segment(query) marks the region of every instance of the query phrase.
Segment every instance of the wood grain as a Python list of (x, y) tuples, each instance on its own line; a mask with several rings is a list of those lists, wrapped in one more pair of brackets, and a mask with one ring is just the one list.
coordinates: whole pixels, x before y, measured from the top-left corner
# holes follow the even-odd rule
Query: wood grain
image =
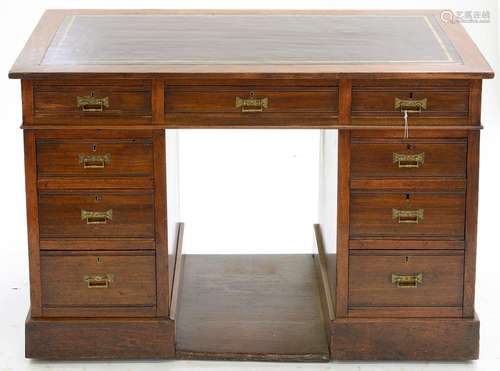
[[(134, 72), (136, 77), (164, 77), (174, 73), (178, 76), (191, 77), (209, 74), (214, 77), (229, 73), (236, 75), (271, 76), (278, 74), (285, 79), (301, 74), (339, 76), (350, 78), (360, 78), (370, 74), (385, 78), (406, 77), (410, 74), (418, 77), (449, 78), (492, 78), (493, 72), (461, 25), (441, 22), (439, 11), (263, 11), (253, 11), (95, 10), (54, 10), (46, 12), (9, 74), (10, 78), (61, 77), (68, 72), (86, 76), (115, 77)], [(184, 27), (195, 14), (201, 22), (207, 23), (205, 27), (190, 28), (188, 33)], [(399, 35), (403, 28), (406, 37), (420, 41), (400, 43)], [(91, 40), (90, 48), (78, 48), (84, 35)], [(225, 39), (224, 43), (216, 42), (221, 32), (232, 34), (231, 40)], [(119, 31), (125, 27), (124, 34), (139, 33), (143, 37), (127, 37), (123, 43), (123, 34)], [(237, 16), (242, 22), (212, 22), (218, 19), (230, 19)], [(76, 19), (77, 27), (69, 27), (69, 38), (64, 37), (65, 31), (72, 23), (71, 19)], [(105, 32), (108, 37), (102, 43), (102, 26), (114, 32)], [(161, 22), (162, 17), (169, 17), (173, 22)], [(150, 30), (151, 22), (162, 25)], [(136, 50), (135, 58), (125, 51)], [(121, 35), (120, 42), (116, 42), (116, 32)], [(168, 59), (165, 50), (174, 51)], [(228, 47), (227, 41), (233, 43), (235, 47)], [(145, 32), (139, 32), (144, 26), (148, 27)], [(296, 22), (288, 22), (292, 15)], [(199, 37), (189, 38), (198, 32)], [(123, 22), (132, 18), (135, 22)], [(372, 30), (380, 27), (379, 33)]]
[(22, 99), (23, 115), (22, 122), (29, 125), (33, 123), (33, 111), (34, 107), (33, 102), (33, 82), (30, 80), (21, 80), (21, 93)]
[(307, 255), (184, 255), (183, 279), (176, 321), (177, 357), (184, 358), (303, 361), (327, 361), (329, 357), (328, 345), (320, 308), (319, 289), (312, 257)]
[(164, 317), (168, 316), (170, 303), (169, 271), (168, 260), (167, 213), (166, 196), (166, 161), (165, 132), (162, 130), (154, 130), (153, 135), (154, 167), (154, 235), (156, 243), (156, 270), (157, 310), (157, 316)]
[(42, 295), (40, 271), (40, 263), (39, 240), (40, 233), (39, 226), (39, 216), (37, 182), (36, 159), (36, 139), (35, 132), (27, 130), (24, 133), (25, 182), (26, 200), (27, 231), (29, 267), (31, 313), (32, 317), (37, 317), (41, 316), (42, 302)]
[[(409, 254), (397, 256), (377, 255), (350, 256), (349, 263), (349, 307), (386, 307), (390, 306), (409, 307), (428, 307), (432, 306), (443, 307), (461, 307), (463, 295), (463, 265), (464, 259), (463, 255), (450, 256), (450, 255), (437, 256), (413, 255)], [(423, 274), (422, 283), (415, 288), (399, 288), (391, 280), (391, 274), (406, 275), (414, 275), (418, 273)]]
[[(153, 153), (151, 140), (140, 140), (132, 139), (124, 141), (94, 141), (90, 138), (84, 141), (37, 141), (37, 163), (39, 176), (65, 176), (98, 177), (153, 176)], [(90, 161), (92, 157), (106, 156), (104, 163), (97, 161)], [(85, 167), (84, 161), (89, 160), (89, 165), (104, 166), (101, 168), (93, 168)]]
[(187, 87), (175, 87), (167, 87), (165, 109), (167, 113), (222, 113), (241, 112), (241, 107), (236, 107), (235, 103), (236, 97), (247, 99), (253, 97), (257, 99), (268, 98), (268, 107), (264, 109), (262, 114), (283, 112), (292, 113), (317, 112), (329, 112), (334, 113), (338, 111), (338, 88), (334, 86), (328, 87), (288, 87), (284, 88), (259, 86), (244, 88), (229, 86), (225, 87), (219, 86)]
[[(113, 311), (113, 306), (136, 306), (151, 307), (156, 305), (155, 262), (155, 257), (149, 253), (145, 255), (136, 254), (130, 255), (110, 255), (105, 252), (98, 253), (94, 252), (77, 255), (57, 255), (44, 253), (41, 258), (41, 270), (44, 307), (102, 307), (110, 315)], [(114, 276), (108, 288), (89, 288), (84, 279), (87, 276), (103, 276), (108, 275)]]
[(368, 319), (364, 318), (356, 319), (348, 318), (335, 321), (332, 326), (332, 339), (331, 344), (332, 358), (338, 360), (404, 360), (427, 361), (472, 360), (479, 358), (479, 322), (478, 318), (470, 319), (431, 318), (413, 319)]
[(369, 89), (353, 88), (352, 95), (352, 114), (356, 116), (364, 115), (385, 116), (401, 116), (401, 109), (395, 109), (395, 98), (407, 100), (412, 99), (416, 100), (427, 99), (427, 108), (418, 113), (409, 113), (413, 118), (424, 117), (440, 117), (447, 116), (452, 117), (467, 116), (469, 95), (467, 88), (462, 91), (453, 91), (453, 88), (445, 88), (441, 91), (425, 90), (416, 89), (410, 90), (402, 90), (398, 85), (398, 89), (391, 90)]
[(167, 319), (142, 318), (136, 319), (117, 318), (113, 319), (92, 318), (84, 319), (35, 319), (28, 316), (26, 323), (26, 357), (31, 358), (57, 360), (128, 359), (160, 359), (171, 358), (175, 357), (174, 322)]
[[(55, 193), (45, 192), (39, 195), (39, 203), (40, 235), (44, 238), (67, 237), (71, 238), (80, 237), (88, 238), (93, 237), (138, 238), (154, 238), (154, 198), (150, 191), (132, 191), (127, 193), (115, 191), (75, 191), (70, 193)], [(106, 212), (111, 210), (113, 217), (102, 224), (90, 224), (80, 216), (82, 210), (94, 212)]]
[[(330, 355), (335, 359), (399, 359), (438, 360), (478, 358), (479, 320), (473, 319), (477, 231), (479, 132), (481, 125), (481, 79), (493, 77), (493, 72), (460, 24), (440, 21), (440, 11), (317, 11), (47, 10), (10, 72), (10, 78), (21, 78), (27, 202), (31, 313), (26, 325), (26, 356), (59, 359), (174, 357), (176, 340), (178, 358), (302, 361), (326, 361)], [(339, 129), (337, 166), (333, 134), (324, 130), (322, 144), (321, 227), (315, 228), (319, 252), (313, 261), (312, 256), (189, 256), (184, 260), (180, 248), (182, 233), (176, 237), (173, 229), (178, 221), (177, 142), (172, 140), (166, 149), (164, 128), (304, 128)], [(402, 113), (394, 107), (394, 98), (427, 99), (427, 107), (422, 113), (409, 113), (409, 138), (404, 139)], [(100, 272), (104, 267), (118, 274), (110, 289), (89, 291), (80, 276), (86, 271)], [(391, 271), (401, 273), (424, 272), (424, 281), (418, 288), (402, 291), (389, 282)], [(92, 94), (110, 99), (103, 112), (83, 112), (77, 105), (77, 97)], [(392, 207), (404, 210), (424, 208), (424, 218), (417, 224), (400, 224), (392, 218)], [(113, 210), (113, 218), (104, 225), (87, 225), (80, 214), (82, 208), (99, 211)], [(393, 162), (393, 153), (425, 154), (425, 163), (417, 168), (400, 168)], [(102, 169), (82, 169), (80, 154), (110, 154), (112, 160)], [(241, 112), (235, 98), (269, 98), (263, 112)], [(177, 340), (172, 319), (177, 319)]]
[(336, 292), (335, 296), (336, 300), (336, 317), (347, 317), (348, 299), (348, 245), (350, 230), (350, 209), (351, 205), (349, 193), (350, 165), (351, 158), (350, 131), (339, 131), (338, 136), (338, 163), (337, 214), (337, 235), (336, 258), (337, 265), (336, 272)]
[[(359, 238), (382, 237), (408, 237), (412, 238), (435, 237), (444, 237), (464, 240), (465, 197), (463, 193), (392, 193), (355, 191), (351, 193), (350, 214), (350, 236)], [(393, 209), (402, 210), (423, 210), (423, 219), (416, 224), (410, 223), (399, 223), (398, 218), (393, 218)]]
[(174, 260), (169, 262), (170, 271), (175, 272), (172, 276), (171, 282), (169, 286), (171, 295), (169, 315), (171, 319), (175, 320), (177, 312), (177, 309), (182, 282), (183, 270), (183, 254), (182, 250), (183, 246), (184, 230), (184, 223), (177, 223), (176, 240), (176, 247), (174, 256)]
[[(423, 143), (412, 141), (398, 141), (396, 140), (392, 142), (374, 143), (352, 143), (352, 151), (351, 172), (353, 178), (366, 177), (411, 177), (413, 180), (416, 177), (458, 177), (465, 178), (466, 172), (466, 158), (467, 150), (465, 142), (459, 143), (441, 141), (441, 143)], [(394, 154), (407, 156), (416, 155), (423, 155), (423, 163), (407, 162), (403, 162), (394, 161)], [(400, 167), (405, 165), (417, 166), (419, 167)]]
[[(147, 124), (151, 122), (152, 113), (151, 96), (151, 82), (144, 80), (129, 81), (125, 80), (119, 82), (115, 80), (108, 81), (100, 79), (89, 85), (89, 81), (81, 80), (72, 85), (67, 84), (60, 80), (55, 80), (48, 84), (44, 81), (35, 81), (33, 85), (34, 92), (33, 103), (33, 124), (67, 124), (68, 122), (79, 123), (87, 125), (92, 124), (106, 123), (110, 124), (131, 123)], [(77, 105), (77, 97), (89, 97), (92, 93), (97, 98), (107, 98), (108, 106), (97, 112), (85, 111)]]
[(471, 318), (474, 314), (475, 286), (476, 263), (477, 235), (478, 200), (479, 182), (479, 146), (480, 138), (479, 133), (471, 132), (468, 137), (467, 180), (466, 209), (465, 228), (465, 250), (464, 283), (464, 316)]

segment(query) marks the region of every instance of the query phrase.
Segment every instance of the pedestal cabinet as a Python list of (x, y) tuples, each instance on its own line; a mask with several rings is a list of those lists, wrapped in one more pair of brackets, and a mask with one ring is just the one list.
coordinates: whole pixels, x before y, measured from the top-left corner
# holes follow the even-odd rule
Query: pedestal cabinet
[[(479, 323), (474, 310), (474, 298), (482, 79), (494, 77), (491, 69), (460, 24), (436, 11), (195, 11), (47, 10), (8, 76), (21, 80), (22, 96), (31, 305), (26, 324), (26, 357), (55, 359), (172, 358), (306, 361), (349, 360), (464, 360), (478, 358)], [(176, 140), (168, 140), (172, 128), (321, 128), (320, 222), (314, 226), (317, 252), (312, 255), (182, 255), (183, 225), (176, 215), (179, 201), (176, 190)]]

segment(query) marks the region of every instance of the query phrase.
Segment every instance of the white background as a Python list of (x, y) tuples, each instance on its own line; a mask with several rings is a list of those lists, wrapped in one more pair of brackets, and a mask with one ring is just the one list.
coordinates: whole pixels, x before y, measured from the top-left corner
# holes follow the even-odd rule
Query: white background
[[(44, 10), (48, 8), (195, 8), (334, 9), (419, 9), (488, 10), (492, 21), (484, 24), (467, 24), (466, 28), (494, 69), (498, 71), (499, 27), (497, 1), (344, 1), (294, 0), (210, 1), (92, 1), (11, 0), (2, 2), (0, 17), (1, 52), (0, 57), (0, 108), (2, 112), (0, 126), (0, 155), (3, 178), (1, 182), (0, 247), (0, 370), (100, 370), (104, 369), (129, 370), (161, 369), (166, 370), (211, 369), (276, 370), (386, 370), (430, 370), (439, 369), (462, 370), (500, 370), (500, 300), (498, 272), (500, 264), (499, 222), (500, 218), (500, 159), (500, 133), (498, 80), (484, 81), (481, 156), (481, 168), (476, 307), (481, 319), (481, 357), (479, 361), (464, 363), (364, 363), (292, 364), (176, 361), (160, 362), (117, 362), (55, 363), (24, 360), (24, 320), (29, 304), (24, 187), (24, 174), (19, 81), (6, 79), (8, 71)], [(182, 219), (186, 222), (186, 251), (193, 253), (290, 253), (311, 251), (311, 224), (316, 220), (317, 208), (319, 131), (298, 130), (223, 130), (217, 131), (193, 130), (180, 133), (180, 146)]]

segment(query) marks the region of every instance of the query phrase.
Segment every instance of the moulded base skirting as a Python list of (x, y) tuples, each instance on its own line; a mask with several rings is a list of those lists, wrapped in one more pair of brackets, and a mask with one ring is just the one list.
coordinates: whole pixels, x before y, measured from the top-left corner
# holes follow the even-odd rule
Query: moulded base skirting
[(478, 359), (479, 353), (479, 333), (480, 323), (477, 317), (472, 319), (434, 318), (416, 319), (387, 319), (375, 318), (337, 319), (331, 322), (331, 358), (337, 360), (380, 360), (461, 361)]
[(80, 359), (166, 359), (175, 357), (175, 328), (174, 321), (169, 319), (148, 318), (90, 319), (69, 318), (61, 319), (33, 319), (29, 313), (25, 328), (25, 354), (27, 358), (71, 360)]

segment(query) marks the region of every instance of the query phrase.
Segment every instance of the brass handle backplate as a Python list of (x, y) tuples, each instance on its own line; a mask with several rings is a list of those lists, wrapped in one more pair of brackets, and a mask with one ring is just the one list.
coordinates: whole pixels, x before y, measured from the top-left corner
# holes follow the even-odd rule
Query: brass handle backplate
[(79, 157), (79, 163), (83, 165), (83, 168), (88, 169), (101, 169), (105, 167), (105, 165), (110, 163), (111, 159), (111, 154), (107, 153), (109, 154), (99, 155), (94, 155), (80, 154)]
[(81, 209), (81, 220), (83, 220), (88, 224), (106, 224), (108, 220), (112, 220), (113, 214), (113, 210), (111, 209), (102, 212), (98, 211), (89, 211)]
[(394, 103), (394, 107), (397, 111), (398, 109), (402, 112), (404, 111), (408, 112), (419, 113), (423, 110), (427, 109), (427, 98), (419, 99), (401, 99), (396, 97)]
[(410, 210), (402, 210), (393, 208), (392, 211), (392, 218), (398, 220), (396, 221), (400, 224), (417, 224), (424, 219), (424, 209)]
[(107, 97), (97, 98), (94, 91), (91, 91), (89, 96), (82, 96), (84, 97), (77, 96), (76, 100), (77, 104), (77, 108), (84, 112), (102, 112), (105, 108), (109, 108), (109, 98)]
[(424, 164), (425, 157), (425, 153), (411, 154), (393, 153), (393, 164), (397, 164), (399, 169), (400, 168), (418, 168)]
[(111, 274), (104, 274), (106, 275), (84, 276), (83, 280), (87, 283), (87, 287), (92, 289), (95, 288), (109, 288), (110, 284), (113, 280), (114, 276)]
[(391, 282), (395, 284), (399, 288), (417, 288), (419, 283), (420, 285), (423, 281), (423, 273), (417, 273), (413, 275), (408, 275), (392, 274), (391, 278)]
[(241, 108), (241, 112), (262, 112), (268, 108), (268, 97), (262, 98), (255, 98), (252, 93), (252, 98), (244, 98), (236, 97), (235, 102), (235, 108)]

